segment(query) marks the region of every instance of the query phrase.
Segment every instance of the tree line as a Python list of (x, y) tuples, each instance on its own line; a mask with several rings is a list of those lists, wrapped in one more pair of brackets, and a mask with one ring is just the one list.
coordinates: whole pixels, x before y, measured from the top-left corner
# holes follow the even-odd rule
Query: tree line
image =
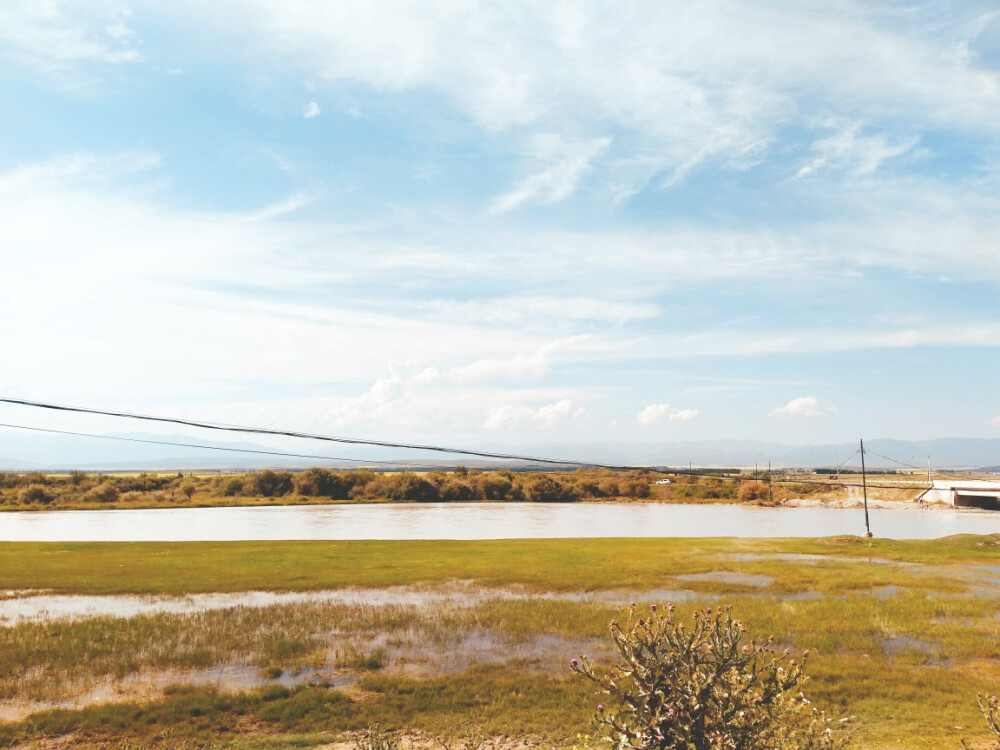
[(300, 471), (266, 469), (237, 474), (208, 475), (173, 473), (104, 474), (75, 471), (65, 474), (47, 474), (39, 472), (0, 473), (0, 504), (7, 506), (74, 506), (96, 504), (141, 505), (250, 502), (276, 498), (283, 502), (338, 501), (377, 502), (451, 502), (470, 501), (551, 503), (601, 500), (683, 502), (773, 503), (800, 492), (802, 488), (718, 476), (668, 475), (647, 470), (618, 471), (599, 469), (546, 472), (466, 469), (460, 466), (451, 471), (416, 472), (412, 471), (376, 472), (366, 468), (343, 470), (315, 467)]

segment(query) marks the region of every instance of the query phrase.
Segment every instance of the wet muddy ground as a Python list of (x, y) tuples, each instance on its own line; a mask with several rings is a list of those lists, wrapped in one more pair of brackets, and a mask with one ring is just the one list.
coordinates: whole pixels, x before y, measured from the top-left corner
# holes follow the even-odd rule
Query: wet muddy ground
[[(442, 637), (423, 628), (420, 615), (413, 628), (373, 634), (327, 632), (320, 635), (325, 644), (320, 658), (276, 674), (244, 659), (197, 669), (148, 669), (132, 674), (61, 685), (60, 690), (70, 693), (64, 699), (45, 701), (21, 699), (0, 701), (0, 720), (18, 720), (34, 712), (55, 707), (78, 708), (90, 704), (159, 697), (172, 684), (211, 686), (226, 690), (253, 689), (274, 683), (289, 686), (320, 683), (349, 690), (366, 669), (351, 662), (377, 653), (377, 667), (385, 673), (415, 677), (431, 677), (455, 673), (483, 664), (515, 664), (520, 671), (563, 672), (569, 659), (582, 653), (599, 657), (609, 652), (601, 641), (575, 640), (547, 634), (514, 641), (480, 627)], [(528, 593), (514, 589), (489, 588), (458, 582), (442, 586), (352, 589), (312, 592), (246, 592), (175, 597), (153, 596), (74, 596), (37, 591), (6, 591), (0, 602), (0, 627), (33, 622), (40, 623), (93, 618), (129, 618), (155, 614), (184, 615), (237, 608), (276, 608), (288, 606), (324, 603), (397, 611), (404, 608), (431, 619), (487, 602), (562, 600), (620, 604), (636, 592), (558, 593)], [(642, 597), (661, 599), (670, 594), (689, 595), (693, 592), (652, 591)]]
[[(47, 702), (18, 699), (0, 702), (0, 720), (18, 720), (38, 710), (54, 707), (77, 708), (94, 703), (157, 698), (172, 684), (209, 685), (230, 691), (270, 685), (328, 684), (350, 691), (365, 669), (351, 664), (346, 655), (382, 654), (378, 667), (387, 674), (426, 677), (457, 673), (481, 664), (510, 664), (520, 670), (558, 674), (564, 672), (569, 658), (583, 654), (600, 659), (611, 654), (606, 639), (574, 639), (546, 634), (515, 640), (476, 626), (447, 638), (433, 637), (420, 627), (373, 634), (323, 633), (324, 647), (320, 658), (278, 674), (241, 660), (189, 670), (147, 670), (119, 677), (105, 677), (70, 688), (68, 697)], [(106, 617), (125, 618), (156, 614), (183, 615), (236, 608), (264, 608), (324, 603), (375, 608), (409, 608), (419, 613), (465, 610), (487, 602), (570, 601), (614, 606), (633, 601), (685, 601), (695, 599), (719, 599), (717, 594), (681, 589), (656, 589), (643, 591), (545, 592), (486, 587), (457, 580), (446, 584), (301, 592), (254, 591), (180, 596), (77, 596), (34, 590), (0, 590), (0, 628), (26, 623)], [(776, 580), (766, 575), (721, 569), (673, 576), (673, 581), (706, 584), (735, 585), (746, 588), (745, 596), (773, 598), (777, 601), (820, 597), (816, 592), (802, 591), (786, 595), (767, 590)], [(719, 561), (744, 562), (766, 560), (799, 565), (837, 564), (895, 566), (912, 574), (941, 572), (931, 567), (877, 558), (846, 558), (800, 554), (733, 554), (722, 556)], [(1000, 566), (954, 565), (947, 572), (967, 584), (965, 595), (998, 597)], [(934, 643), (899, 634), (879, 641), (885, 655), (923, 653), (931, 664), (948, 667), (947, 660), (939, 659)], [(900, 595), (900, 587), (880, 584), (866, 593), (882, 601)]]

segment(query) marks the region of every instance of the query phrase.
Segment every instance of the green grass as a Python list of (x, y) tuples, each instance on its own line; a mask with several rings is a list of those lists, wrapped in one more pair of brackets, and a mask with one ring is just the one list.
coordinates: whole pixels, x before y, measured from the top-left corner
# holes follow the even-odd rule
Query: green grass
[[(814, 540), (529, 540), (486, 542), (319, 542), (192, 544), (0, 544), (0, 589), (51, 589), (72, 593), (161, 593), (442, 584), (458, 578), (486, 587), (513, 587), (522, 598), (489, 597), (467, 606), (344, 605), (314, 602), (120, 619), (102, 617), (0, 628), (0, 696), (50, 700), (74, 694), (82, 684), (163, 669), (201, 669), (241, 662), (273, 676), (324, 660), (357, 673), (359, 686), (347, 692), (320, 687), (290, 689), (277, 684), (247, 693), (230, 694), (181, 686), (156, 700), (38, 713), (21, 723), (0, 724), (0, 747), (70, 733), (79, 747), (207, 747), (262, 748), (309, 747), (372, 724), (460, 737), (474, 723), (490, 734), (532, 735), (549, 745), (569, 746), (577, 732), (587, 732), (594, 698), (589, 685), (571, 677), (565, 663), (581, 651), (607, 659), (607, 622), (622, 611), (609, 600), (540, 597), (541, 592), (620, 592), (644, 607), (651, 591), (685, 589), (701, 599), (677, 604), (680, 618), (696, 605), (730, 603), (753, 637), (775, 636), (777, 646), (810, 651), (808, 695), (837, 717), (851, 715), (856, 749), (934, 750), (982, 737), (974, 694), (1000, 689), (1000, 587), (976, 566), (998, 566), (1000, 539), (997, 535), (912, 542), (834, 538)], [(478, 633), (509, 647), (549, 639), (537, 658), (471, 667), (453, 674), (414, 678), (391, 669), (401, 643), (432, 645), (447, 652)], [(768, 577), (771, 582), (759, 588), (717, 580), (681, 581), (675, 576), (728, 570)], [(819, 555), (818, 561), (776, 556)]]
[[(590, 591), (623, 588), (641, 589), (669, 587), (672, 576), (720, 569), (774, 575), (777, 590), (793, 593), (807, 591), (838, 593), (892, 584), (941, 591), (960, 591), (964, 586), (947, 573), (952, 563), (994, 563), (1000, 555), (1000, 536), (959, 535), (945, 539), (922, 541), (866, 540), (855, 537), (812, 539), (641, 539), (442, 541), (327, 541), (186, 543), (0, 543), (0, 588), (17, 589), (41, 588), (60, 592), (94, 594), (227, 592), (250, 590), (313, 590), (347, 587), (381, 587), (466, 579), (487, 586), (520, 585), (543, 591)], [(726, 554), (804, 554), (829, 556), (831, 560), (815, 565), (767, 560), (725, 560)], [(940, 567), (940, 573), (915, 575), (902, 567), (849, 563), (837, 558), (881, 559)], [(679, 588), (719, 591), (719, 586), (685, 581)], [(729, 586), (735, 594), (747, 587)]]
[(486, 734), (528, 733), (552, 743), (567, 744), (577, 731), (586, 730), (591, 709), (590, 688), (578, 680), (508, 672), (494, 668), (482, 668), (447, 677), (425, 680), (372, 676), (361, 682), (362, 695), (354, 697), (325, 687), (306, 687), (293, 690), (264, 689), (228, 695), (209, 688), (178, 687), (158, 702), (105, 704), (77, 710), (64, 709), (41, 712), (18, 724), (0, 725), (0, 746), (8, 747), (37, 738), (72, 734), (78, 747), (113, 747), (126, 740), (141, 746), (189, 747), (242, 745), (265, 746), (247, 742), (250, 729), (258, 740), (273, 734), (324, 732), (328, 742), (333, 734), (360, 730), (377, 723), (388, 730), (408, 729), (454, 737), (471, 728), (470, 720)]

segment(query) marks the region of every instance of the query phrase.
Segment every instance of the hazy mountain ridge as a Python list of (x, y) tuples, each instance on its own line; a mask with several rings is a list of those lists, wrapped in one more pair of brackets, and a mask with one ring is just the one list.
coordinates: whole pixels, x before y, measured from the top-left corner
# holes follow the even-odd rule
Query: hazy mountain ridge
[[(483, 462), (478, 458), (424, 451), (408, 451), (362, 446), (308, 444), (300, 441), (293, 446), (276, 447), (244, 441), (232, 442), (205, 440), (185, 435), (122, 433), (108, 437), (205, 445), (220, 451), (83, 437), (28, 434), (0, 430), (0, 470), (15, 471), (43, 470), (248, 469), (267, 467), (297, 468), (315, 465), (348, 465), (333, 456), (352, 462), (380, 461), (475, 466)], [(695, 466), (771, 466), (775, 468), (835, 467), (844, 462), (848, 468), (860, 468), (857, 442), (799, 446), (750, 440), (720, 440), (661, 443), (605, 443), (516, 446), (497, 444), (471, 446), (472, 449), (594, 463), (680, 467)], [(1000, 466), (1000, 439), (943, 438), (923, 441), (876, 439), (866, 441), (866, 464), (871, 468), (926, 468), (929, 456), (932, 468), (976, 468)], [(317, 458), (299, 458), (232, 452), (220, 449), (241, 449), (309, 454)]]

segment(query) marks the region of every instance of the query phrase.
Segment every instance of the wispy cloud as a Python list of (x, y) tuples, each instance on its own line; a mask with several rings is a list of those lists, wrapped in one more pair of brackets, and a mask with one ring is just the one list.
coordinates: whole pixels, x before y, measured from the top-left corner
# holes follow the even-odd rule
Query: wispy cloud
[(318, 117), (321, 113), (321, 109), (318, 103), (314, 101), (310, 101), (303, 109), (303, 117), (306, 119), (312, 119)]
[[(574, 188), (589, 163), (615, 136), (616, 164), (608, 160), (599, 175), (622, 196), (646, 184), (675, 185), (700, 166), (712, 163), (724, 169), (743, 170), (788, 136), (790, 123), (806, 125), (813, 112), (829, 112), (835, 120), (866, 123), (873, 136), (844, 130), (815, 144), (817, 152), (806, 173), (834, 166), (846, 148), (852, 153), (847, 168), (865, 175), (909, 150), (922, 130), (942, 128), (996, 133), (1000, 128), (993, 116), (1000, 103), (997, 73), (972, 51), (991, 5), (969, 2), (947, 28), (907, 9), (850, 2), (831, 5), (805, 5), (788, 0), (765, 7), (737, 0), (715, 0), (684, 11), (650, 0), (630, 4), (611, 21), (600, 3), (579, 3), (570, 14), (560, 5), (526, 3), (474, 7), (457, 16), (447, 8), (402, 1), (380, 6), (358, 1), (333, 4), (293, 4), (259, 0), (254, 14), (246, 14), (242, 3), (229, 0), (216, 9), (217, 33), (238, 33), (261, 40), (252, 49), (269, 63), (278, 57), (335, 86), (347, 81), (380, 90), (430, 90), (440, 94), (488, 132), (517, 131), (538, 139), (552, 133), (577, 146), (548, 164), (527, 153), (529, 176), (494, 202), (499, 213), (533, 200), (554, 202)], [(200, 25), (206, 22), (194, 3), (180, 4)]]
[(843, 170), (857, 176), (872, 175), (884, 162), (908, 153), (918, 144), (919, 137), (906, 137), (891, 143), (885, 135), (862, 135), (862, 122), (849, 122), (847, 123), (828, 123), (829, 126), (838, 128), (837, 132), (826, 138), (815, 141), (812, 145), (812, 151), (818, 155), (799, 169), (795, 176), (797, 180), (823, 170)]
[(559, 294), (539, 295), (530, 296), (517, 295), (469, 300), (436, 299), (419, 302), (417, 306), (422, 311), (448, 317), (496, 325), (530, 326), (539, 322), (559, 321), (563, 323), (596, 322), (622, 323), (653, 318), (660, 314), (660, 307), (653, 302), (624, 301), (611, 295), (600, 297), (595, 295), (581, 296), (564, 296)]
[(590, 167), (592, 160), (605, 151), (611, 144), (611, 138), (602, 138), (584, 142), (569, 142), (557, 136), (536, 136), (530, 150), (533, 160), (540, 166), (540, 170), (520, 182), (509, 192), (497, 197), (492, 206), (492, 213), (501, 214), (514, 209), (526, 203), (558, 203), (573, 193), (584, 174)]
[(141, 41), (131, 26), (132, 13), (127, 3), (102, 2), (78, 3), (55, 0), (40, 2), (33, 0), (10, 0), (0, 5), (0, 54), (58, 82), (79, 83), (84, 74), (82, 66), (95, 63), (104, 64), (135, 63), (144, 59), (140, 51)]

